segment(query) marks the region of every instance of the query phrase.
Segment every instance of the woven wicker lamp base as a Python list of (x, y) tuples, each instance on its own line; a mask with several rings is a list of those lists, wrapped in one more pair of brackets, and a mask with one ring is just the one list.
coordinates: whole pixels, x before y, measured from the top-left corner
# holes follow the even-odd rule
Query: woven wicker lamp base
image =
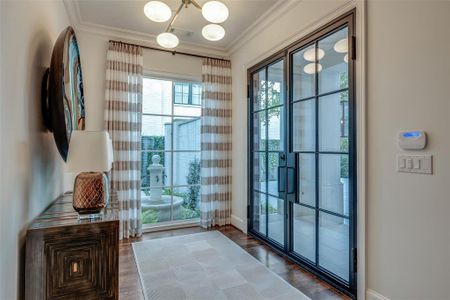
[(83, 172), (78, 174), (75, 180), (73, 195), (73, 208), (81, 215), (88, 215), (100, 213), (102, 209), (106, 207), (108, 196), (108, 189), (107, 178), (105, 174), (100, 172)]

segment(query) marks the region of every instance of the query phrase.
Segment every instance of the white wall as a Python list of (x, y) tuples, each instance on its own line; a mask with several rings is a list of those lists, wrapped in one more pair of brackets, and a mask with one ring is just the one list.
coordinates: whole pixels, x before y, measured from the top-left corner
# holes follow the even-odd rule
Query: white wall
[(0, 129), (1, 139), (0, 222), (0, 300), (21, 299), (23, 296), (24, 260), (24, 235), (28, 223), (62, 192), (62, 169), (63, 161), (57, 150), (52, 136), (43, 126), (41, 118), (40, 102), (41, 82), (44, 71), (49, 66), (52, 49), (58, 35), (69, 23), (63, 3), (59, 1), (1, 1), (2, 15), (0, 19), (2, 31), (1, 38), (1, 68), (2, 76)]
[[(448, 31), (450, 27), (450, 1), (368, 1), (368, 69), (368, 197), (367, 201), (368, 221), (368, 287), (392, 299), (450, 299), (450, 155), (450, 141), (449, 137), (450, 121), (450, 36)], [(426, 130), (429, 135), (429, 145), (426, 150), (418, 153), (429, 153), (434, 155), (434, 172), (433, 176), (397, 173), (395, 169), (395, 154), (401, 152), (394, 141), (399, 130), (417, 128)]]

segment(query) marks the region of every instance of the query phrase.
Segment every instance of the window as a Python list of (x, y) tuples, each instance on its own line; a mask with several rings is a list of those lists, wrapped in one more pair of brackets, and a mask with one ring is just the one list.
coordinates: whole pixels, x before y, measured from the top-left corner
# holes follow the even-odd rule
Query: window
[(200, 105), (201, 103), (201, 85), (196, 83), (189, 83), (175, 82), (173, 83), (174, 89), (174, 102), (177, 104), (196, 105)]
[(142, 113), (141, 178), (142, 222), (148, 224), (198, 219), (199, 215), (200, 180), (200, 145), (201, 85), (196, 83), (179, 82), (150, 78), (143, 78), (143, 109)]

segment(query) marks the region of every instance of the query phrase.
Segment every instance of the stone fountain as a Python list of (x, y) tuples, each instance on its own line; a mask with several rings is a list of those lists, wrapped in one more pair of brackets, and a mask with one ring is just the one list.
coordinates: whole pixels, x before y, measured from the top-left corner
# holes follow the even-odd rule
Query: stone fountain
[[(152, 155), (152, 164), (148, 168), (150, 180), (150, 197), (143, 192), (141, 192), (142, 208), (148, 209), (152, 209), (158, 211), (160, 215), (160, 219), (170, 219), (171, 203), (172, 205), (171, 195), (163, 195), (164, 184), (163, 180), (164, 172), (164, 166), (160, 163), (162, 158), (158, 155)], [(183, 198), (178, 196), (173, 196), (173, 210), (174, 218), (180, 212), (181, 206), (183, 202)]]

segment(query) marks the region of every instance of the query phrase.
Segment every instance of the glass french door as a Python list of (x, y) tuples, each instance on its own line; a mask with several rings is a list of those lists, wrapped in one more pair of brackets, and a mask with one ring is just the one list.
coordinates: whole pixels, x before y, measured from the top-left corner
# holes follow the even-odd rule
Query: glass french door
[(281, 58), (255, 72), (252, 76), (252, 88), (254, 95), (251, 105), (251, 115), (253, 127), (252, 149), (251, 153), (252, 161), (253, 210), (253, 222), (252, 227), (258, 235), (268, 239), (279, 247), (284, 247), (285, 241), (285, 196), (284, 189), (280, 188), (284, 175), (280, 171), (280, 166), (285, 166), (285, 152), (286, 148), (285, 131), (285, 60)]
[(297, 262), (351, 296), (356, 295), (356, 168), (354, 98), (353, 12), (330, 24), (249, 70), (249, 143), (250, 147), (249, 154), (249, 232), (281, 251)]

